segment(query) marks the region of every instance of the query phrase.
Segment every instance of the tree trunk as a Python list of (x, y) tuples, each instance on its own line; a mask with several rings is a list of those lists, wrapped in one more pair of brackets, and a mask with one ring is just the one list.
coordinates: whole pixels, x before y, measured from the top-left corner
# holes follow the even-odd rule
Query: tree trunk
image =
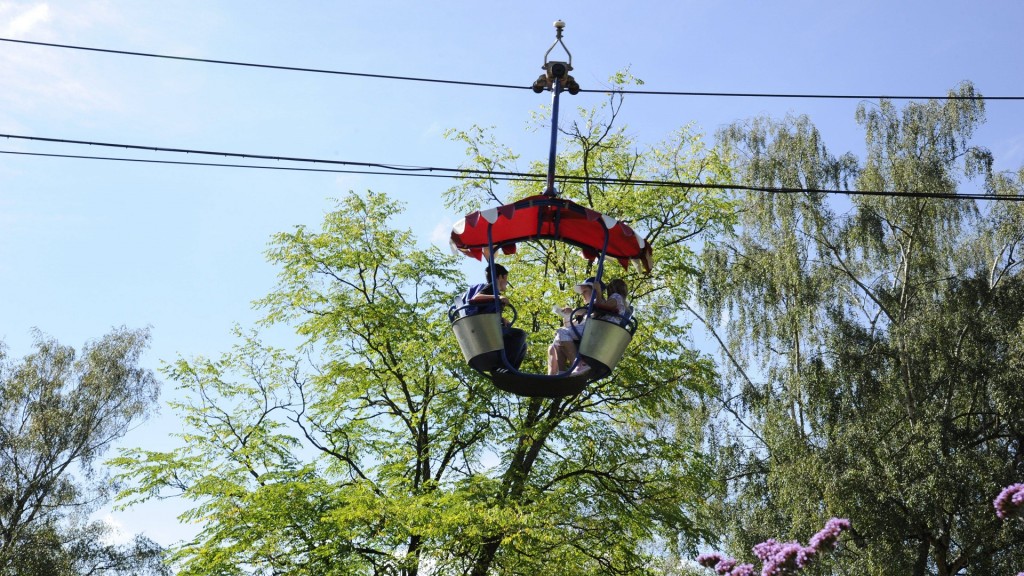
[(500, 538), (496, 538), (486, 542), (482, 547), (480, 554), (473, 566), (470, 576), (486, 576), (487, 573), (500, 545)]
[(930, 544), (929, 539), (927, 535), (921, 535), (921, 541), (918, 547), (918, 554), (916, 562), (914, 566), (913, 576), (926, 576), (927, 563)]
[[(543, 420), (547, 421), (545, 426), (538, 430), (536, 439), (525, 435), (521, 436), (508, 468), (503, 476), (502, 499), (516, 501), (520, 499), (533, 466), (551, 430), (555, 427), (560, 416), (561, 401), (554, 400), (548, 409), (544, 412), (542, 399), (533, 398), (529, 410), (529, 414), (524, 423), (525, 429), (536, 429), (536, 425)], [(470, 572), (470, 576), (486, 576), (499, 548), (505, 534), (496, 534), (490, 539), (484, 542)]]

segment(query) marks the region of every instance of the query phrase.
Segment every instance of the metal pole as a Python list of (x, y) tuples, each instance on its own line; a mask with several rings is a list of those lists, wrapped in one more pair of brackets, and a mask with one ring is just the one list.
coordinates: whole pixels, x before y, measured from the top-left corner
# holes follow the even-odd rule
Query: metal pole
[(543, 195), (552, 196), (557, 196), (558, 194), (554, 186), (556, 155), (556, 150), (558, 129), (559, 95), (563, 91), (560, 77), (555, 77), (552, 89), (552, 100), (551, 133), (550, 141), (549, 162), (547, 177), (547, 187)]

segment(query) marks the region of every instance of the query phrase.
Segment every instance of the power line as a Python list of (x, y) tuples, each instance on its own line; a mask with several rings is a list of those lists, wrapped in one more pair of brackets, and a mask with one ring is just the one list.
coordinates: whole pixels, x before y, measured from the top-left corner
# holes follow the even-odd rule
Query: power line
[[(34, 41), (5, 38), (0, 37), (0, 41), (20, 44), (123, 55), (204, 63), (266, 69), (395, 80), (435, 83), (493, 88), (530, 90), (532, 85), (515, 85), (378, 74), (245, 62), (169, 55)], [(611, 88), (607, 89), (581, 89), (583, 93), (683, 96), (698, 97), (769, 98), (800, 99), (909, 100), (971, 100), (978, 99), (994, 101), (1024, 101), (1024, 96), (960, 96), (954, 95), (934, 96), (882, 95), (855, 95), (745, 92), (741, 93), (720, 92), (635, 90)]]
[(16, 139), (66, 144), (95, 146), (147, 151), (207, 155), (249, 159), (300, 162), (366, 167), (398, 171), (438, 171), (459, 172), (459, 169), (444, 168), (418, 167), (406, 165), (309, 158), (216, 151), (174, 148), (127, 144), (28, 136), (9, 134), (0, 134), (0, 138)]
[(164, 59), (245, 67), (301, 72), (395, 80), (450, 84), (483, 87), (530, 90), (530, 85), (511, 85), (449, 80), (353, 72), (301, 67), (286, 66), (201, 58), (166, 55), (150, 53), (100, 48), (61, 44), (3, 38), (0, 41), (7, 42), (58, 48), (105, 53)]
[[(395, 172), (314, 168), (241, 164), (162, 160), (102, 156), (44, 153), (0, 150), (0, 154), (54, 158), (96, 160), (151, 164), (176, 165), (207, 167), (245, 168), (252, 169), (323, 173), (333, 173), (373, 175), (444, 178), (458, 178), (458, 175), (414, 172)], [(528, 178), (495, 177), (499, 180), (527, 179)], [(537, 180), (544, 181), (543, 175)]]
[[(0, 151), (0, 153), (17, 155), (162, 164), (292, 171), (445, 178), (462, 178), (474, 176), (500, 181), (525, 181), (542, 182), (546, 180), (546, 174), (423, 166), (419, 167), (393, 164), (278, 156), (171, 148), (1, 134), (0, 137), (38, 141), (162, 152), (209, 155), (237, 158), (340, 165), (379, 168), (387, 171), (300, 168), (294, 167), (156, 160), (80, 155), (50, 154), (28, 152)], [(556, 178), (559, 182), (568, 183), (663, 187), (689, 189), (734, 190), (780, 194), (795, 194), (799, 193), (862, 196), (876, 196), (927, 199), (1010, 201), (1024, 201), (1024, 196), (995, 195), (979, 193), (902, 192), (879, 190), (843, 190), (727, 184), (610, 178), (604, 177), (563, 175)]]
[(948, 95), (944, 96), (870, 95), (805, 94), (773, 93), (742, 93), (708, 92), (662, 91), (638, 90), (609, 90), (581, 89), (580, 92), (597, 93), (607, 93), (611, 92), (626, 94), (682, 96), (717, 97), (764, 98), (797, 99), (838, 99), (861, 100), (979, 100), (1024, 101), (1024, 96), (968, 96)]

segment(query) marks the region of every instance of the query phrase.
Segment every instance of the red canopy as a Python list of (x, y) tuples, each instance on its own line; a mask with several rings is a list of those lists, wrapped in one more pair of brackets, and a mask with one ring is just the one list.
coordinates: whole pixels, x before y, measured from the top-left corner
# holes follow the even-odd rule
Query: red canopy
[(631, 260), (637, 262), (646, 273), (652, 268), (652, 254), (650, 246), (626, 224), (565, 199), (553, 196), (537, 195), (510, 204), (471, 213), (454, 225), (451, 238), (453, 248), (480, 261), (486, 254), (489, 246), (488, 233), (489, 227), (493, 246), (507, 253), (514, 253), (516, 242), (531, 240), (552, 239), (582, 247), (584, 257), (593, 260), (599, 255), (605, 243), (605, 230), (608, 230), (607, 256), (617, 260), (626, 268)]

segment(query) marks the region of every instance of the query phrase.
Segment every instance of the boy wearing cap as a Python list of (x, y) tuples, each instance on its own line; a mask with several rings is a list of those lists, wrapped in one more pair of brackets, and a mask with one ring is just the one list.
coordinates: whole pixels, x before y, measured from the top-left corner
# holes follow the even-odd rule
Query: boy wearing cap
[[(485, 269), (487, 282), (471, 286), (463, 297), (464, 303), (472, 306), (466, 314), (491, 313), (498, 313), (498, 307), (495, 301), (495, 287), (491, 282), (491, 266)], [(508, 321), (502, 317), (502, 329), (505, 351), (511, 365), (518, 369), (525, 357), (527, 336), (525, 331), (510, 326)], [(503, 304), (509, 304), (508, 298), (502, 294), (509, 286), (508, 277), (508, 270), (500, 264), (494, 264), (494, 271), (497, 287), (498, 300)]]

